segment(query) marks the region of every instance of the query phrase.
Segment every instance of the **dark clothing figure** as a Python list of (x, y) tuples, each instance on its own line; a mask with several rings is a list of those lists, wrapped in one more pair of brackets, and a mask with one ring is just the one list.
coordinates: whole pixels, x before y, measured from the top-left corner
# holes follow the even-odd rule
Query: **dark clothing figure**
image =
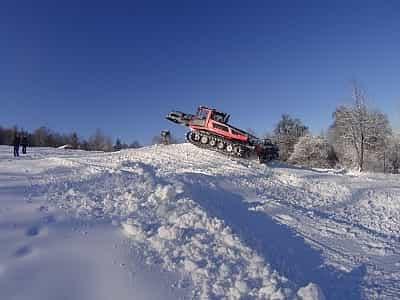
[(13, 143), (14, 147), (14, 157), (18, 157), (19, 155), (19, 151), (20, 143), (21, 141), (19, 136), (17, 135), (15, 135)]
[(28, 140), (26, 136), (25, 135), (22, 139), (21, 146), (22, 144), (22, 153), (25, 154), (28, 152), (26, 150), (28, 145)]
[(169, 145), (171, 142), (171, 136), (169, 131), (161, 131), (161, 134), (160, 135), (162, 144), (167, 145)]

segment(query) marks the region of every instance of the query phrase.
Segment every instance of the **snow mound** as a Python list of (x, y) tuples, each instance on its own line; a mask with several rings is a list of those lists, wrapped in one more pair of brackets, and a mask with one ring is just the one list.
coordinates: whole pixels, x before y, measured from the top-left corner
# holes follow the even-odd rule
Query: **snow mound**
[(152, 166), (130, 161), (122, 161), (117, 168), (108, 169), (80, 177), (72, 176), (69, 181), (58, 182), (56, 178), (48, 187), (48, 200), (80, 217), (109, 218), (120, 224), (124, 233), (143, 249), (143, 253), (149, 263), (160, 262), (167, 270), (180, 271), (190, 278), (196, 288), (195, 295), (201, 299), (212, 299), (216, 298), (239, 299), (245, 296), (250, 296), (256, 299), (285, 299), (294, 297), (293, 286), (288, 280), (278, 274), (254, 251), (243, 244), (238, 236), (221, 220), (211, 216), (191, 198), (183, 183), (176, 180), (169, 181), (165, 178), (156, 175), (157, 171)]
[(63, 145), (56, 148), (58, 149), (73, 149), (72, 145), (68, 144)]

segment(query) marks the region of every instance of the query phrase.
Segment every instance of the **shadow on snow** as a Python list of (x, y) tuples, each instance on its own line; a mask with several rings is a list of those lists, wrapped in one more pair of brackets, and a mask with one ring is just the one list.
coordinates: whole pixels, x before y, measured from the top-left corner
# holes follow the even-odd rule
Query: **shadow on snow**
[(305, 242), (303, 238), (299, 236), (286, 225), (278, 224), (268, 214), (249, 210), (250, 204), (245, 202), (241, 196), (233, 193), (211, 187), (218, 184), (216, 177), (195, 173), (188, 173), (178, 176), (186, 185), (190, 197), (212, 216), (222, 219), (235, 232), (240, 235), (242, 241), (248, 246), (259, 253), (273, 268), (300, 287), (312, 282), (318, 284), (322, 289), (327, 299), (362, 299), (361, 283), (366, 272), (366, 268), (363, 264), (349, 273), (339, 271), (331, 267), (324, 265), (321, 252), (313, 248)]

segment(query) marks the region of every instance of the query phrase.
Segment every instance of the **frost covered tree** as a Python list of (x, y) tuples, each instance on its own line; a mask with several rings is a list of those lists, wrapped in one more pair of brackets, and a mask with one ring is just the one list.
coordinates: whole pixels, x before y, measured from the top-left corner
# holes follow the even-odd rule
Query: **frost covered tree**
[[(400, 165), (400, 134), (393, 134), (388, 138), (387, 149), (385, 153), (385, 159), (387, 162), (389, 169), (392, 173), (397, 174), (399, 173)], [(385, 162), (386, 165), (386, 161)]]
[(329, 144), (327, 139), (322, 136), (305, 135), (305, 136), (300, 137), (298, 143), (295, 145), (294, 150), (290, 157), (289, 162), (295, 164), (303, 166), (310, 167), (329, 168), (334, 166), (336, 162), (336, 156), (334, 152), (333, 147)]
[(354, 104), (351, 106), (341, 106), (337, 108), (333, 115), (334, 121), (330, 129), (334, 147), (342, 163), (347, 166), (356, 167), (362, 172), (365, 168), (365, 163), (368, 159), (372, 163), (372, 158), (381, 159), (384, 152), (385, 142), (391, 131), (388, 120), (385, 114), (379, 111), (373, 111), (368, 108), (366, 104), (366, 97), (364, 91), (355, 84), (353, 85), (353, 96)]
[(274, 135), (273, 139), (277, 144), (279, 148), (279, 156), (282, 161), (287, 161), (292, 153), (294, 149), (295, 144), (298, 142), (299, 138), (308, 134), (308, 127), (303, 124), (299, 119), (293, 118), (287, 114), (283, 114), (280, 120), (274, 129)]
[(111, 138), (107, 136), (99, 129), (97, 129), (94, 135), (93, 135), (89, 138), (88, 145), (89, 150), (102, 151), (108, 152), (113, 150), (113, 146), (112, 143)]

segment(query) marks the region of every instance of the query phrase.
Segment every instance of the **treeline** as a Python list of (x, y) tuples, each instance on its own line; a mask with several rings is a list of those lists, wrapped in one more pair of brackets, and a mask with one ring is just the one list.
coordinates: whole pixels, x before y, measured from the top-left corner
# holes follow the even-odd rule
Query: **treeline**
[(310, 167), (319, 167), (324, 168), (338, 166), (346, 168), (379, 172), (386, 172), (399, 173), (400, 163), (400, 135), (393, 130), (385, 114), (377, 110), (371, 109), (367, 104), (365, 91), (354, 83), (352, 96), (353, 104), (340, 106), (333, 112), (333, 121), (327, 132), (319, 135), (312, 135), (306, 125), (300, 120), (285, 114), (277, 124), (272, 133), (267, 135), (280, 147), (280, 160), (293, 164)]
[(123, 142), (118, 138), (114, 144), (111, 138), (105, 134), (99, 129), (87, 139), (81, 137), (75, 132), (68, 134), (61, 134), (43, 126), (31, 132), (21, 129), (15, 126), (11, 128), (5, 128), (0, 126), (0, 145), (13, 145), (15, 135), (26, 136), (28, 141), (28, 145), (32, 147), (58, 147), (66, 145), (68, 147), (74, 149), (79, 149), (91, 151), (106, 151), (106, 152), (119, 150), (129, 148), (137, 148), (141, 147), (140, 143), (136, 140), (129, 144)]

